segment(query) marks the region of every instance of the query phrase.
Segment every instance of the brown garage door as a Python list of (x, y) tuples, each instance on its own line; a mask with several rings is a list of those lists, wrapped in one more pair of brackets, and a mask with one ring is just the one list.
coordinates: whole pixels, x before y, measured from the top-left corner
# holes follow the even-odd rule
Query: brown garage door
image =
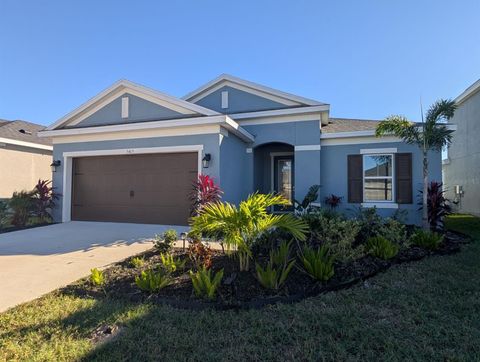
[(173, 225), (186, 225), (188, 220), (190, 203), (188, 197), (197, 175), (197, 153), (156, 154), (107, 156), (76, 158), (73, 161), (72, 220), (168, 224)]

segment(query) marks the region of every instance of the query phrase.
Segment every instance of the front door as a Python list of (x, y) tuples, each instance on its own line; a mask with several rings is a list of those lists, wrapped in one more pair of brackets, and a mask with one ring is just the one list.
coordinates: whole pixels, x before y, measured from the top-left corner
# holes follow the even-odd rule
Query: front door
[(285, 207), (278, 207), (274, 208), (274, 211), (290, 211), (293, 209), (294, 191), (294, 160), (293, 155), (284, 155), (280, 156), (275, 156), (272, 158), (273, 166), (273, 192), (278, 193), (282, 195), (291, 202), (291, 206)]

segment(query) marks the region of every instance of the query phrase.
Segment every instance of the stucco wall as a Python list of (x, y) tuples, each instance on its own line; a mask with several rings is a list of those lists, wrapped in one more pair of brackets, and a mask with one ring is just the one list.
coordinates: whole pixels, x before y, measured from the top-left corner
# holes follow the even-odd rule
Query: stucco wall
[[(322, 204), (324, 205), (324, 200), (327, 195), (333, 194), (343, 197), (342, 202), (339, 209), (349, 215), (353, 216), (360, 204), (352, 204), (348, 203), (347, 174), (347, 156), (351, 154), (360, 154), (360, 149), (385, 148), (397, 148), (397, 152), (412, 152), (413, 204), (399, 204), (399, 210), (405, 210), (406, 214), (406, 222), (413, 224), (421, 224), (421, 211), (418, 210), (419, 192), (422, 188), (422, 155), (420, 151), (416, 146), (403, 143), (382, 143), (380, 144), (336, 145), (322, 146), (321, 153), (321, 187), (320, 191)], [(429, 180), (441, 181), (441, 154), (438, 152), (429, 152)], [(383, 216), (393, 216), (397, 209), (382, 209), (378, 208), (378, 212)]]
[(4, 147), (0, 147), (0, 198), (7, 198), (11, 197), (14, 191), (27, 190), (31, 190), (35, 185), (39, 179), (50, 180), (52, 176), (50, 165), (52, 161), (52, 156), (50, 151), (33, 149), (10, 145)]
[(444, 180), (447, 191), (447, 197), (454, 201), (456, 196), (454, 192), (454, 186), (459, 185), (463, 186), (464, 196), (458, 198), (458, 203), (454, 205), (454, 209), (459, 212), (475, 214), (480, 216), (480, 110), (480, 92), (478, 92), (466, 100), (459, 106), (450, 122), (457, 125), (457, 129), (454, 133), (452, 143), (448, 151), (448, 163), (443, 166), (444, 174)]
[[(226, 114), (257, 111), (279, 109), (287, 108), (289, 106), (262, 97), (227, 86), (224, 86), (201, 99), (195, 103), (204, 107), (217, 111), (217, 112)], [(224, 109), (221, 107), (222, 91), (228, 91), (228, 108)]]

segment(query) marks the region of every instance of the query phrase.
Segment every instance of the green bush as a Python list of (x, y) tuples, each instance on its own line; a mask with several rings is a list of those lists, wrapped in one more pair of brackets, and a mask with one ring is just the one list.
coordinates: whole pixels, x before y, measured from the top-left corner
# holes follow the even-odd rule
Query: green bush
[(14, 192), (11, 199), (9, 201), (9, 206), (13, 214), (11, 223), (17, 227), (22, 227), (26, 225), (31, 214), (34, 206), (32, 197), (32, 193), (25, 191), (21, 191), (19, 192)]
[(359, 222), (354, 220), (346, 220), (339, 214), (321, 211), (321, 212), (313, 213), (303, 216), (303, 220), (309, 225), (310, 233), (310, 242), (314, 245), (326, 245), (335, 259), (345, 262), (356, 259), (364, 255), (364, 249), (362, 245), (357, 245), (356, 241), (360, 228)]
[(290, 255), (290, 248), (293, 241), (287, 242), (282, 242), (278, 248), (270, 251), (270, 257), (265, 269), (260, 264), (256, 263), (256, 268), (257, 278), (262, 286), (268, 289), (278, 290), (284, 283), (288, 275), (295, 264), (295, 260), (290, 260), (289, 253)]
[(416, 230), (412, 235), (410, 239), (411, 243), (418, 246), (425, 248), (425, 249), (434, 250), (438, 248), (443, 240), (443, 235), (434, 232), (422, 230)]
[(327, 247), (324, 245), (316, 250), (309, 247), (305, 247), (302, 252), (300, 256), (303, 266), (304, 271), (310, 276), (314, 279), (321, 281), (326, 281), (330, 279), (334, 274), (334, 258), (329, 252)]
[(98, 268), (94, 268), (92, 269), (91, 270), (90, 279), (91, 283), (95, 286), (102, 286), (105, 282), (104, 276), (103, 272), (97, 269)]
[(218, 273), (217, 271), (213, 277), (211, 269), (207, 269), (203, 266), (196, 272), (191, 271), (189, 272), (192, 282), (195, 294), (198, 296), (196, 297), (204, 298), (212, 300), (215, 298), (217, 289), (221, 282), (224, 272), (222, 268)]
[(145, 262), (144, 258), (142, 257), (135, 257), (130, 260), (130, 266), (134, 268), (138, 268), (143, 266)]
[(157, 249), (162, 253), (164, 253), (168, 252), (172, 249), (173, 245), (174, 242), (178, 240), (177, 232), (173, 229), (170, 229), (166, 231), (161, 235), (155, 235), (155, 239), (154, 244)]
[(399, 221), (392, 218), (384, 218), (379, 215), (376, 208), (360, 208), (356, 219), (360, 226), (360, 228), (357, 239), (360, 244), (366, 243), (369, 238), (378, 236), (382, 236), (391, 241), (398, 244), (403, 244), (406, 240), (406, 227)]
[(381, 259), (386, 260), (390, 259), (397, 255), (399, 250), (399, 246), (393, 243), (389, 240), (381, 236), (376, 236), (368, 239), (367, 242), (367, 250), (374, 256)]
[(143, 291), (152, 293), (157, 292), (167, 286), (171, 284), (172, 280), (169, 274), (160, 269), (156, 270), (150, 269), (146, 271), (142, 271), (140, 275), (135, 277), (135, 282), (138, 287)]
[(160, 256), (162, 265), (167, 272), (172, 273), (178, 270), (180, 270), (184, 268), (186, 261), (187, 260), (182, 260), (179, 258), (174, 258), (172, 254), (168, 253), (161, 253)]
[(8, 203), (5, 201), (1, 201), (0, 199), (0, 231), (6, 224), (7, 226), (8, 210)]

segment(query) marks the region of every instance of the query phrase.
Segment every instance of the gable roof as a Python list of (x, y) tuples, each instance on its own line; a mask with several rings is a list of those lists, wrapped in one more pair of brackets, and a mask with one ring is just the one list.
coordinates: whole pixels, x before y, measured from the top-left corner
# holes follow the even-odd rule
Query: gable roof
[(463, 92), (458, 96), (454, 99), (455, 103), (460, 104), (480, 90), (480, 79), (479, 79), (470, 86)]
[(50, 138), (40, 137), (38, 136), (38, 132), (44, 130), (44, 126), (29, 122), (20, 120), (9, 121), (5, 120), (0, 120), (0, 142), (6, 143), (10, 143), (28, 147), (47, 149), (52, 149), (52, 143)]
[(227, 74), (221, 74), (221, 75), (205, 84), (197, 89), (189, 93), (181, 98), (190, 102), (195, 102), (203, 98), (218, 89), (226, 85), (278, 102), (292, 107), (305, 106), (310, 106), (327, 105), (327, 104), (310, 99), (285, 92), (262, 85), (252, 82)]
[(57, 121), (45, 129), (52, 130), (71, 123), (76, 124), (115, 99), (126, 93), (132, 94), (147, 100), (151, 102), (171, 109), (180, 113), (201, 116), (209, 116), (218, 115), (219, 113), (214, 111), (166, 94), (135, 83), (124, 79), (118, 81), (108, 88), (103, 91)]
[(328, 125), (322, 125), (321, 129), (322, 133), (332, 133), (347, 132), (366, 131), (375, 130), (380, 120), (365, 120), (357, 119), (335, 118), (330, 118)]

